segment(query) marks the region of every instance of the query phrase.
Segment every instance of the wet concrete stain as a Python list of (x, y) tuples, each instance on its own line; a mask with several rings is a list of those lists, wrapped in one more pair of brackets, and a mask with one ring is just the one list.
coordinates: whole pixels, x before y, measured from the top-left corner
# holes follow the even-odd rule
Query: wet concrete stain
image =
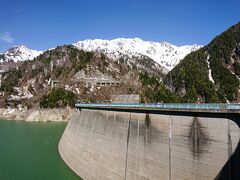
[(147, 112), (145, 119), (146, 124), (147, 128), (150, 126), (151, 121), (148, 113)]
[(162, 143), (164, 142), (164, 139), (163, 134), (158, 128), (154, 127), (154, 126), (151, 121), (151, 119), (149, 115), (150, 114), (146, 114), (145, 121), (145, 123), (140, 125), (139, 128), (140, 135), (139, 133), (139, 135), (143, 137), (144, 141), (144, 144), (149, 146), (150, 145), (155, 142)]
[(138, 140), (144, 143), (144, 146), (150, 146), (155, 144), (156, 143), (163, 143), (164, 141), (163, 132), (162, 132), (156, 127), (153, 124), (149, 114), (146, 114), (145, 119), (131, 119), (130, 124), (130, 143), (133, 144), (137, 142), (133, 142), (134, 137), (138, 137), (137, 136), (141, 139)]
[(200, 158), (200, 157), (203, 153), (207, 151), (209, 145), (211, 140), (210, 140), (206, 130), (207, 129), (203, 127), (199, 121), (197, 117), (194, 117), (190, 127), (188, 136), (189, 142), (189, 147), (191, 150), (192, 154), (194, 158)]

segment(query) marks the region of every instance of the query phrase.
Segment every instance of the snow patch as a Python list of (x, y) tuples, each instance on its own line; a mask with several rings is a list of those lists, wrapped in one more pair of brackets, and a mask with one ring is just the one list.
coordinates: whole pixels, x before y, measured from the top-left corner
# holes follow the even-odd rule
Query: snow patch
[(29, 92), (27, 88), (29, 87), (26, 86), (22, 88), (16, 87), (14, 87), (14, 90), (19, 94), (15, 95), (10, 95), (10, 96), (9, 100), (16, 100), (25, 99), (29, 99), (33, 97), (33, 95)]
[(206, 61), (208, 66), (209, 72), (208, 77), (209, 75), (209, 79), (214, 85), (215, 83), (215, 82), (212, 76), (212, 72), (210, 67), (210, 63), (209, 60), (210, 56), (208, 53), (207, 60)]
[(77, 92), (77, 94), (80, 94), (79, 88), (75, 88)]

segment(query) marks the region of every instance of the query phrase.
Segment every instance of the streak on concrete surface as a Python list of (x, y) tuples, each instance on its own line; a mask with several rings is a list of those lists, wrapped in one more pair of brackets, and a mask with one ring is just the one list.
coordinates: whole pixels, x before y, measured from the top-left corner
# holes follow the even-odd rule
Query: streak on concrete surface
[(59, 151), (61, 156), (68, 166), (81, 177), (85, 179), (148, 179), (164, 180), (169, 179), (214, 179), (228, 160), (230, 155), (235, 149), (238, 143), (240, 135), (238, 126), (233, 122), (227, 119), (180, 116), (153, 114), (91, 110), (82, 110), (75, 114), (69, 122), (61, 139), (59, 145)]

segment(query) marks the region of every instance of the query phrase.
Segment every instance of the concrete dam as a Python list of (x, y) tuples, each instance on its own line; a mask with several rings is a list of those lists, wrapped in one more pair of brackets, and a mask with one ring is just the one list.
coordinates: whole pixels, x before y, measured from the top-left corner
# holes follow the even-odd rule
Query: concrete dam
[(231, 167), (239, 165), (239, 163), (235, 161), (239, 154), (235, 153), (236, 157), (232, 157), (238, 146), (240, 136), (238, 124), (228, 118), (208, 117), (184, 115), (172, 114), (164, 113), (166, 114), (135, 112), (117, 111), (92, 108), (94, 109), (83, 109), (75, 113), (69, 122), (59, 143), (59, 151), (62, 158), (71, 169), (83, 179), (122, 179), (136, 180), (139, 179), (154, 179), (158, 180), (177, 179), (191, 180), (196, 179), (236, 179), (236, 169)]

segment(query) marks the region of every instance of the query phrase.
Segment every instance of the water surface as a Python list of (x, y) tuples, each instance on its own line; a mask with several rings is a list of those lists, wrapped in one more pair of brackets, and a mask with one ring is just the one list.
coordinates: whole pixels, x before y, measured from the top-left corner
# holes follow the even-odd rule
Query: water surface
[(76, 180), (80, 178), (72, 171), (68, 167), (63, 161), (60, 156), (58, 152), (58, 143), (61, 137), (66, 126), (66, 123), (56, 123), (50, 122), (46, 123), (42, 122), (35, 122), (13, 121), (0, 120), (0, 179), (3, 180)]

